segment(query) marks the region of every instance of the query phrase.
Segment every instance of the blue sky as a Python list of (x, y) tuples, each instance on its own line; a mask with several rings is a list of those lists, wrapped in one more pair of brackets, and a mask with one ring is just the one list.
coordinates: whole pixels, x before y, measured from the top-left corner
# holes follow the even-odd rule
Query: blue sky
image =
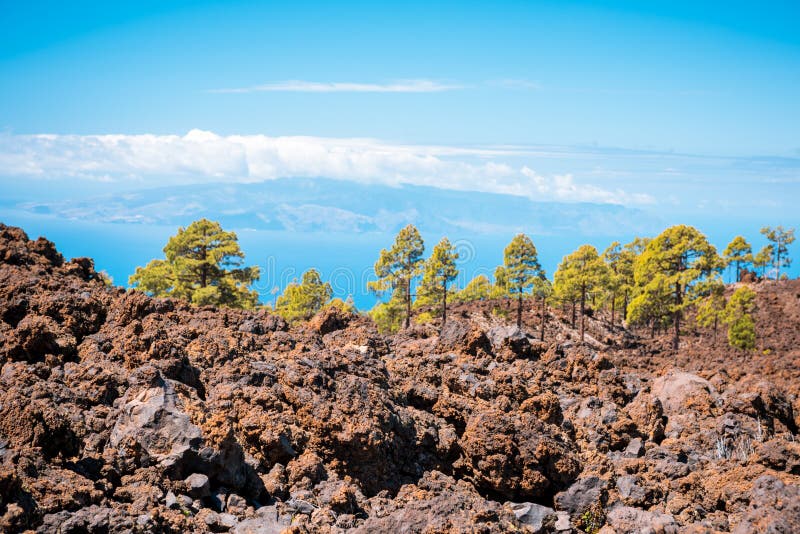
[[(765, 2), (412, 2), (399, 4), (356, 2), (30, 2), (3, 2), (0, 23), (0, 127), (15, 133), (183, 133), (196, 128), (227, 134), (311, 135), (341, 137), (373, 137), (408, 143), (467, 144), (501, 143), (580, 144), (735, 155), (800, 155), (800, 108), (797, 97), (800, 78), (800, 4)], [(424, 80), (462, 88), (430, 93), (326, 93), (284, 92), (213, 93), (214, 89), (253, 87), (287, 80), (389, 84), (401, 80)]]
[[(772, 208), (797, 190), (800, 149), (800, 5), (795, 2), (405, 2), (400, 5), (360, 2), (0, 2), (0, 163), (13, 178), (73, 176), (90, 167), (106, 178), (120, 167), (96, 163), (97, 153), (82, 155), (76, 145), (25, 152), (31, 160), (62, 156), (58, 149), (72, 151), (73, 162), (28, 172), (8, 163), (9, 153), (18, 156), (29, 147), (24, 135), (148, 134), (185, 136), (194, 129), (221, 135), (309, 136), (335, 139), (370, 138), (392, 146), (446, 146), (464, 149), (489, 146), (556, 147), (559, 157), (514, 156), (517, 172), (525, 165), (536, 172), (571, 176), (576, 183), (630, 194), (615, 197), (620, 203), (646, 195), (673, 206), (678, 191), (685, 211), (720, 200), (726, 205), (752, 200), (754, 191)], [(652, 173), (640, 173), (640, 152), (663, 154), (661, 165), (650, 165)], [(579, 153), (589, 147), (608, 156), (588, 170)], [(175, 167), (148, 166), (162, 181)], [(702, 157), (675, 168), (674, 154)], [(491, 155), (492, 162), (508, 163), (507, 156)], [(97, 187), (82, 181), (80, 189)], [(685, 184), (705, 183), (696, 190)], [(741, 183), (759, 185), (751, 191)]]
[(325, 177), (394, 186), (406, 183), (450, 189), (520, 195), (539, 201), (616, 203), (647, 211), (669, 224), (684, 222), (751, 234), (763, 225), (797, 226), (800, 179), (800, 7), (797, 2), (343, 2), (13, 2), (0, 0), (0, 188), (0, 220), (14, 222), (10, 208), (26, 202), (89, 197), (171, 185), (253, 182), (290, 177)]

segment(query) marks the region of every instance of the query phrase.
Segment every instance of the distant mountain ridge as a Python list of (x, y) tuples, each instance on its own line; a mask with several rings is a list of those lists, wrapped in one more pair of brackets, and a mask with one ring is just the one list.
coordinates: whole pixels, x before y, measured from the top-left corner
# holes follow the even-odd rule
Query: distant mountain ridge
[(264, 182), (240, 184), (204, 184), (158, 188), (79, 199), (20, 203), (16, 208), (33, 213), (53, 215), (61, 218), (101, 222), (181, 225), (200, 217), (219, 219), (228, 227), (303, 232), (393, 232), (410, 222), (428, 231), (469, 233), (487, 235), (522, 231), (543, 235), (554, 235), (578, 233), (586, 235), (615, 235), (620, 228), (639, 233), (648, 233), (659, 227), (660, 222), (651, 215), (639, 210), (613, 204), (534, 201), (520, 196), (440, 189), (426, 186), (403, 185), (396, 187), (320, 178), (284, 178)]

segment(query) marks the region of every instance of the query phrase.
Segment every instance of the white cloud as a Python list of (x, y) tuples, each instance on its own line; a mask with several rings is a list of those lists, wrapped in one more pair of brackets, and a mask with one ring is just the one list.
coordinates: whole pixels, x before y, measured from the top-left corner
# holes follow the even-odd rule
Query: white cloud
[(275, 82), (254, 86), (240, 88), (214, 89), (208, 91), (214, 93), (243, 93), (266, 92), (297, 92), (320, 93), (345, 92), (368, 93), (434, 93), (462, 89), (463, 85), (453, 84), (447, 84), (431, 80), (416, 79), (414, 80), (401, 80), (383, 84), (373, 83), (343, 82), (318, 82), (294, 80)]
[(22, 135), (0, 134), (0, 172), (6, 176), (52, 179), (81, 179), (99, 181), (128, 181), (147, 186), (187, 184), (206, 182), (257, 182), (280, 178), (322, 177), (395, 186), (403, 184), (429, 186), (447, 189), (509, 194), (528, 197), (535, 200), (581, 201), (629, 204), (651, 203), (652, 197), (575, 182), (571, 174), (542, 175), (527, 166), (519, 166), (503, 161), (504, 157), (528, 153), (510, 148), (473, 148), (392, 144), (371, 139), (249, 135), (220, 136), (211, 132), (193, 130), (184, 135)]
[(539, 194), (563, 200), (608, 203), (618, 203), (649, 204), (653, 202), (653, 198), (645, 194), (631, 194), (619, 189), (613, 191), (604, 189), (588, 184), (576, 184), (571, 174), (563, 174), (555, 175), (550, 179), (546, 179), (526, 166), (521, 169), (522, 174), (529, 178), (530, 182)]
[(426, 79), (416, 79), (400, 80), (384, 83), (340, 82), (322, 82), (299, 80), (290, 80), (271, 82), (259, 85), (243, 87), (210, 89), (209, 93), (221, 93), (236, 94), (266, 92), (336, 93), (433, 93), (458, 90), (479, 86), (484, 86), (515, 90), (538, 90), (542, 88), (539, 82), (523, 79), (508, 79), (490, 80), (473, 85), (458, 83), (447, 83)]

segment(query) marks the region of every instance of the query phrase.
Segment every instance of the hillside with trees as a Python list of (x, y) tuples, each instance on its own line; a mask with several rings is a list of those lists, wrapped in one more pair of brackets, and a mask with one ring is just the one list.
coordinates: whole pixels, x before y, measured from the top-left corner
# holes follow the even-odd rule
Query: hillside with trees
[[(756, 331), (751, 319), (753, 291), (744, 285), (726, 299), (725, 270), (732, 272), (735, 283), (786, 278), (780, 271), (792, 264), (788, 248), (794, 241), (794, 228), (765, 227), (760, 230), (769, 243), (754, 257), (751, 245), (741, 236), (735, 236), (720, 255), (697, 228), (683, 225), (673, 226), (654, 237), (638, 237), (624, 245), (614, 241), (600, 254), (594, 246), (585, 244), (563, 258), (550, 282), (539, 262), (537, 249), (529, 235), (517, 234), (504, 250), (503, 264), (496, 267), (493, 281), (484, 275), (477, 276), (461, 289), (453, 285), (459, 274), (457, 251), (445, 235), (425, 259), (425, 245), (418, 228), (409, 224), (398, 233), (391, 248), (381, 250), (374, 266), (375, 280), (368, 282), (368, 288), (382, 298), (367, 314), (385, 334), (412, 327), (412, 322), (446, 325), (448, 304), (510, 300), (494, 307), (494, 314), (507, 315), (510, 301), (514, 302), (517, 328), (521, 328), (524, 307), (538, 307), (540, 341), (544, 341), (548, 306), (570, 310), (570, 326), (579, 330), (580, 341), (584, 343), (586, 316), (605, 315), (613, 332), (619, 312), (621, 325), (631, 331), (648, 328), (651, 336), (671, 329), (673, 349), (678, 350), (687, 313), (699, 327), (711, 328), (716, 343), (718, 329), (725, 326), (731, 346), (747, 350), (755, 349)], [(259, 267), (242, 267), (244, 258), (235, 233), (223, 230), (217, 222), (201, 219), (178, 231), (164, 247), (165, 259), (154, 259), (129, 277), (131, 286), (151, 296), (182, 298), (196, 305), (212, 305), (239, 308), (258, 308), (258, 292), (248, 287), (258, 279)], [(355, 312), (351, 299), (334, 298), (332, 287), (313, 267), (287, 286), (276, 300), (273, 311), (291, 323), (308, 320), (322, 310), (332, 306)]]
[[(739, 240), (720, 255), (697, 228), (676, 225), (653, 237), (599, 249), (585, 244), (565, 257), (550, 281), (541, 267), (532, 237), (514, 235), (492, 277), (481, 275), (457, 288), (458, 252), (445, 236), (428, 253), (418, 229), (406, 226), (389, 248), (379, 251), (371, 287), (385, 299), (367, 314), (338, 297), (319, 271), (311, 269), (285, 287), (273, 307), (257, 303), (251, 284), (258, 271), (245, 266), (234, 234), (207, 220), (180, 229), (165, 248), (165, 257), (137, 270), (134, 290), (113, 286), (88, 257), (66, 261), (49, 240), (30, 240), (21, 229), (0, 225), (0, 529), (4, 532), (396, 532), (675, 532), (791, 532), (800, 521), (800, 281), (784, 279), (791, 254), (791, 230), (766, 231), (771, 261), (762, 276)], [(739, 283), (724, 284), (725, 270), (739, 270)]]

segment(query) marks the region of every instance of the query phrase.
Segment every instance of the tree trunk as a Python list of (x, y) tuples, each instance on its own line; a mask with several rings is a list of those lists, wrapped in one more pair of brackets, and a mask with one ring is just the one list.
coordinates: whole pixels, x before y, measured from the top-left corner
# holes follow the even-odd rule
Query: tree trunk
[(651, 324), (650, 337), (652, 340), (655, 336), (656, 323), (655, 319), (652, 319), (650, 324)]
[(447, 303), (447, 298), (446, 281), (443, 285), (443, 294), (442, 317), (442, 325), (443, 327), (446, 323)]
[(540, 341), (544, 341), (545, 330), (546, 312), (546, 300), (543, 295), (541, 298), (541, 313), (540, 336)]
[(676, 301), (678, 308), (675, 312), (674, 317), (674, 328), (673, 345), (673, 349), (677, 350), (679, 347), (680, 327), (681, 317), (680, 305), (682, 304), (682, 298), (681, 287), (680, 283), (676, 283), (675, 295)]
[[(208, 266), (206, 262), (207, 258), (207, 250), (205, 244), (201, 248), (201, 258), (203, 262), (201, 269), (201, 287), (204, 288), (207, 286), (208, 270)], [(204, 229), (203, 233), (203, 237), (206, 238), (206, 232)]]
[(521, 291), (518, 295), (517, 319), (517, 327), (521, 329), (522, 323), (522, 294)]
[(737, 261), (736, 264), (736, 278), (735, 282), (738, 283), (740, 280), (740, 262)]
[(627, 311), (629, 295), (627, 289), (625, 292), (622, 313), (623, 311), (623, 321), (627, 321)]
[(585, 288), (582, 287), (581, 295), (580, 308), (580, 338), (582, 343), (584, 341), (585, 329), (585, 305), (586, 295)]
[(714, 320), (713, 331), (713, 345), (715, 346), (717, 342), (717, 335), (718, 321), (718, 317), (715, 316)]
[(410, 280), (410, 277), (406, 281), (406, 286), (407, 291), (406, 298), (406, 308), (405, 329), (409, 328), (410, 325), (411, 307)]
[(201, 250), (201, 258), (203, 262), (201, 269), (201, 287), (205, 288), (207, 286), (208, 270), (208, 266), (206, 262), (207, 254), (206, 248), (204, 245)]
[(572, 301), (571, 305), (572, 305), (571, 327), (574, 329), (576, 326), (576, 302)]
[(615, 320), (615, 315), (616, 307), (615, 309), (616, 299), (616, 294), (612, 294), (611, 318), (611, 327), (612, 331), (613, 331)]

